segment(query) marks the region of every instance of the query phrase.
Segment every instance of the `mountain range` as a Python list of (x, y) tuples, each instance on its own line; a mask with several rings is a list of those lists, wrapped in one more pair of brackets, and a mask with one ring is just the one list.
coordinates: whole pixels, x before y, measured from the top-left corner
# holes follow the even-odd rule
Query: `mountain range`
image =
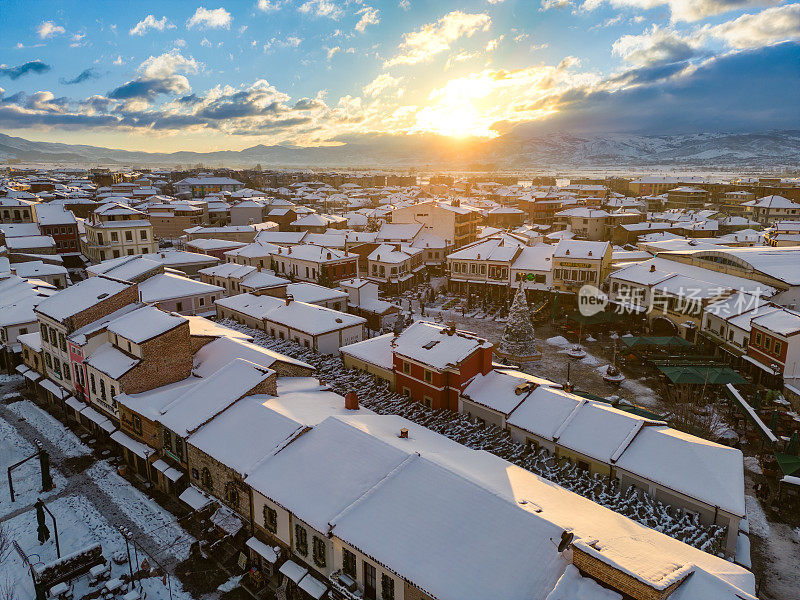
[(495, 139), (475, 141), (460, 141), (434, 136), (365, 136), (338, 146), (304, 147), (285, 145), (258, 145), (236, 151), (190, 152), (156, 153), (105, 148), (96, 146), (30, 141), (23, 138), (0, 134), (0, 160), (27, 163), (100, 165), (111, 166), (184, 166), (201, 164), (205, 166), (252, 167), (259, 163), (264, 169), (286, 167), (342, 167), (393, 168), (426, 167), (484, 170), (489, 169), (605, 169), (647, 167), (718, 169), (735, 168), (764, 169), (796, 168), (800, 161), (800, 130), (776, 131), (757, 133), (704, 133), (665, 135), (605, 134), (579, 135), (552, 132), (541, 133), (520, 127)]

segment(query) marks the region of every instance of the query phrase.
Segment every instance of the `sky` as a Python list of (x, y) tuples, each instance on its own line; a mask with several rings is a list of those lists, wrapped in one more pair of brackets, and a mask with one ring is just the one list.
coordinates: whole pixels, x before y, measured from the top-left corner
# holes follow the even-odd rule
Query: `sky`
[(3, 0), (0, 4), (0, 132), (29, 139), (153, 151), (241, 149), (261, 144), (313, 146), (425, 136), (490, 139), (510, 132), (627, 133), (663, 134), (717, 131), (746, 132), (800, 128), (800, 3), (771, 0), (463, 0), (457, 4), (430, 0), (222, 0), (201, 3), (171, 2)]

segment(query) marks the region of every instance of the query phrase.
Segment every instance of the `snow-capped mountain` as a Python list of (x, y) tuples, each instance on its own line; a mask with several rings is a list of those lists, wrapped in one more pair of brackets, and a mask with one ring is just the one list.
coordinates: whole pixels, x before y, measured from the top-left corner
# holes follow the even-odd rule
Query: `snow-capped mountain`
[(761, 168), (796, 167), (800, 162), (800, 131), (794, 130), (744, 134), (702, 133), (679, 135), (644, 135), (622, 134), (580, 135), (558, 133), (536, 134), (522, 126), (509, 133), (489, 141), (457, 142), (434, 136), (379, 136), (334, 147), (256, 146), (237, 151), (153, 153), (46, 142), (37, 142), (0, 134), (0, 160), (15, 159), (25, 162), (148, 165), (204, 164), (209, 166), (222, 165), (234, 167), (261, 164), (264, 168), (312, 166), (337, 167), (370, 166), (374, 167), (489, 168), (509, 169), (550, 168), (559, 169), (662, 166), (688, 168)]

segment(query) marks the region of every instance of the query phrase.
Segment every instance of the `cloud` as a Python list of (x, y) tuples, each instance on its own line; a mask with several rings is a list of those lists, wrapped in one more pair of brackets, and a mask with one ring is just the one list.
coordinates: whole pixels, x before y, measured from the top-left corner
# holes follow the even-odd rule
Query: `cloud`
[(229, 30), (232, 20), (231, 14), (222, 7), (215, 9), (207, 9), (201, 6), (197, 8), (194, 14), (187, 20), (186, 25), (189, 29), (196, 27), (203, 29), (224, 28)]
[(274, 12), (280, 10), (284, 4), (284, 0), (258, 0), (256, 5), (257, 9), (266, 12)]
[(739, 49), (752, 48), (789, 40), (800, 40), (800, 4), (791, 4), (783, 6), (770, 8), (755, 14), (745, 14), (734, 20), (714, 26), (706, 26), (701, 32), (724, 41), (728, 46)]
[(25, 62), (21, 65), (13, 67), (2, 65), (0, 65), (0, 76), (6, 76), (13, 80), (15, 80), (23, 76), (31, 73), (36, 74), (41, 74), (51, 70), (50, 65), (38, 60)]
[(565, 8), (573, 5), (573, 2), (570, 0), (541, 0), (540, 10), (543, 11), (561, 8)]
[(402, 78), (395, 77), (387, 73), (383, 73), (375, 78), (374, 80), (365, 86), (362, 91), (368, 96), (375, 98), (386, 92), (393, 90), (397, 96), (402, 94), (402, 88), (398, 88), (403, 79)]
[(719, 14), (732, 11), (760, 7), (772, 6), (780, 4), (781, 0), (585, 0), (581, 6), (582, 10), (593, 10), (603, 5), (606, 1), (615, 8), (632, 8), (648, 10), (662, 6), (667, 6), (670, 11), (672, 21), (695, 21)]
[(297, 8), (301, 13), (310, 14), (319, 17), (326, 17), (334, 20), (338, 20), (343, 15), (343, 11), (336, 3), (331, 0), (308, 0)]
[(486, 52), (491, 52), (495, 51), (498, 47), (500, 43), (504, 38), (504, 35), (500, 35), (499, 37), (491, 40), (486, 44), (485, 49)]
[(52, 21), (43, 21), (37, 28), (37, 32), (38, 36), (42, 39), (46, 39), (57, 35), (65, 33), (65, 28), (62, 26), (57, 24)]
[(622, 57), (626, 61), (634, 64), (645, 65), (665, 63), (687, 60), (697, 55), (697, 40), (692, 40), (679, 34), (675, 30), (661, 28), (654, 24), (652, 28), (639, 35), (625, 35), (615, 41), (612, 47), (612, 54)]
[(400, 8), (405, 11), (407, 11), (411, 8), (411, 4), (410, 0), (400, 0), (398, 4), (399, 8)]
[(263, 45), (264, 52), (275, 48), (296, 48), (302, 43), (303, 39), (296, 36), (289, 36), (285, 38), (279, 38), (273, 37)]
[(101, 75), (93, 68), (89, 68), (84, 70), (75, 77), (69, 80), (65, 78), (60, 78), (59, 81), (62, 85), (76, 85), (88, 80), (98, 79)]
[(380, 24), (379, 11), (372, 7), (366, 6), (355, 13), (362, 16), (355, 26), (355, 30), (363, 33), (368, 25), (375, 25)]
[(144, 36), (149, 30), (163, 31), (166, 29), (175, 29), (176, 27), (173, 23), (168, 20), (166, 16), (162, 16), (160, 19), (156, 19), (153, 14), (148, 14), (143, 20), (138, 22), (129, 32), (130, 35)]
[(136, 78), (113, 90), (107, 95), (111, 98), (120, 100), (143, 99), (151, 100), (161, 94), (172, 94), (176, 95), (185, 94), (191, 90), (188, 79), (179, 73), (196, 73), (200, 65), (192, 58), (184, 57), (176, 48), (170, 52), (157, 56), (151, 56), (139, 66)]
[(412, 65), (431, 60), (434, 55), (448, 50), (453, 42), (462, 37), (470, 37), (478, 31), (487, 31), (491, 25), (491, 18), (485, 13), (470, 14), (457, 10), (442, 17), (433, 23), (428, 23), (416, 31), (404, 34), (403, 40), (399, 46), (400, 53), (385, 62), (384, 67), (403, 64)]

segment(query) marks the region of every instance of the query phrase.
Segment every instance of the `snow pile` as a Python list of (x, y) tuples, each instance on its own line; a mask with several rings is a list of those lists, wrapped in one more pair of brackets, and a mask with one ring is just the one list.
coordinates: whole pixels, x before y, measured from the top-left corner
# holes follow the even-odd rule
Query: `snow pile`
[(571, 345), (571, 344), (565, 337), (561, 336), (557, 336), (546, 339), (547, 343), (555, 346), (565, 348)]

